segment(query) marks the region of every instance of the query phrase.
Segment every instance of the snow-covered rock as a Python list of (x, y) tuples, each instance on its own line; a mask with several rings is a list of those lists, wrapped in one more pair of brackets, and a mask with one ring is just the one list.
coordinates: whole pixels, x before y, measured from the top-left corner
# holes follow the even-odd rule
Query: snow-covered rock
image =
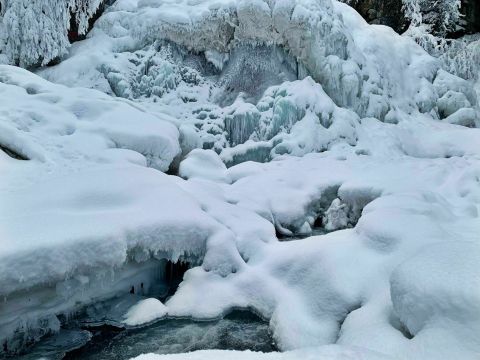
[(230, 181), (227, 172), (227, 168), (218, 155), (212, 150), (205, 150), (195, 149), (191, 152), (190, 152), (186, 159), (181, 162), (179, 169), (179, 175), (187, 179), (197, 178), (230, 183)]
[(150, 298), (141, 301), (136, 304), (130, 308), (124, 317), (124, 324), (131, 326), (138, 326), (142, 325), (147, 324), (152, 321), (160, 319), (167, 315), (167, 310), (165, 306), (158, 299), (154, 298)]
[[(3, 116), (0, 123), (0, 144), (28, 159), (34, 160), (45, 164), (45, 168), (51, 167), (58, 163), (74, 166), (95, 162), (116, 163), (127, 162), (145, 165), (166, 171), (176, 155), (180, 152), (178, 129), (170, 123), (148, 113), (132, 103), (121, 99), (114, 99), (97, 91), (79, 88), (73, 89), (58, 85), (54, 85), (22, 69), (2, 65), (0, 69), (0, 90), (2, 94), (2, 105)], [(81, 161), (71, 161), (77, 159)]]
[(450, 242), (441, 244), (433, 244), (424, 248), (417, 254), (397, 267), (391, 276), (391, 294), (393, 306), (400, 319), (412, 334), (427, 333), (437, 326), (452, 326), (456, 322), (461, 322), (466, 328), (469, 324), (478, 326), (478, 320), (480, 316), (480, 270), (478, 266), (478, 260), (480, 256), (480, 245), (475, 242), (466, 243), (458, 242)]

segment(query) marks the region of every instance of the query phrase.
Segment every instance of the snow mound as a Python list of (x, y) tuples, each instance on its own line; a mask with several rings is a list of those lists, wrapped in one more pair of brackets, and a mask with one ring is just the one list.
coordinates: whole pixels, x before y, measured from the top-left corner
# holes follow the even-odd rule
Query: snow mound
[(442, 244), (437, 244), (427, 247), (410, 259), (395, 269), (390, 280), (392, 302), (396, 313), (412, 334), (417, 335), (430, 332), (432, 327), (441, 326), (453, 326), (452, 323), (458, 322), (465, 326), (472, 325), (474, 329), (479, 329), (480, 323), (480, 270), (477, 262), (480, 257), (480, 244), (473, 242), (469, 243), (451, 242)]
[(207, 179), (213, 181), (225, 182), (230, 183), (226, 170), (228, 170), (218, 155), (212, 150), (205, 150), (195, 149), (191, 152), (190, 152), (186, 159), (181, 162), (179, 169), (179, 175), (186, 179), (199, 178)]
[(0, 89), (4, 103), (2, 118), (0, 124), (0, 144), (5, 147), (29, 159), (36, 160), (46, 163), (65, 163), (78, 158), (85, 158), (75, 163), (85, 164), (91, 162), (135, 162), (166, 171), (180, 149), (178, 141), (178, 130), (171, 124), (147, 113), (133, 104), (121, 99), (114, 99), (97, 91), (77, 88), (73, 89), (58, 85), (54, 85), (24, 70), (3, 65), (0, 69)]
[(153, 298), (149, 298), (141, 301), (136, 304), (130, 308), (124, 317), (124, 324), (131, 326), (138, 326), (143, 325), (166, 316), (167, 312), (167, 308), (157, 299)]

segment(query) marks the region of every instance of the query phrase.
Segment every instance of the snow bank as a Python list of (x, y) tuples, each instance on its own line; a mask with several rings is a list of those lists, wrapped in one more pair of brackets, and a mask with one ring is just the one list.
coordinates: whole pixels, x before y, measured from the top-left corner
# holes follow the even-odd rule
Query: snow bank
[(92, 162), (117, 162), (126, 161), (142, 163), (166, 172), (174, 157), (179, 153), (178, 130), (172, 125), (148, 113), (127, 101), (112, 98), (97, 91), (77, 88), (73, 89), (58, 85), (54, 85), (22, 69), (0, 65), (0, 81), (4, 111), (1, 123), (0, 143), (30, 159), (48, 163), (66, 163), (79, 157), (84, 157), (85, 161), (76, 161), (81, 164)]
[(381, 360), (394, 359), (396, 358), (390, 357), (360, 348), (347, 348), (336, 346), (330, 346), (319, 348), (313, 348), (282, 353), (262, 353), (247, 351), (242, 352), (228, 351), (210, 350), (193, 352), (185, 354), (165, 355), (161, 355), (149, 354), (136, 357), (135, 360), (166, 360), (187, 359), (196, 360), (211, 359), (211, 360), (228, 358), (234, 360), (238, 359), (253, 360), (268, 360), (273, 359), (286, 360), (303, 358), (301, 359), (324, 360), (347, 360), (351, 359), (360, 360)]
[(476, 323), (475, 319), (480, 318), (480, 282), (480, 271), (478, 267), (478, 260), (480, 256), (480, 247), (478, 243), (449, 242), (444, 244), (437, 244), (427, 247), (410, 259), (396, 268), (391, 278), (391, 295), (394, 308), (396, 312), (412, 334), (416, 335), (423, 331), (428, 333), (429, 328), (436, 327), (437, 322), (441, 327), (454, 322), (466, 322), (465, 326), (472, 320), (472, 325)]
[[(18, 68), (2, 66), (0, 70), (0, 88), (3, 104), (0, 120), (0, 145), (8, 152), (0, 151), (0, 167), (2, 175), (0, 182), (0, 227), (1, 231), (0, 262), (0, 293), (6, 299), (0, 311), (1, 337), (2, 343), (20, 327), (36, 329), (39, 317), (48, 319), (45, 332), (59, 324), (53, 314), (72, 311), (83, 304), (112, 295), (122, 287), (127, 291), (128, 277), (133, 282), (137, 273), (146, 269), (129, 269), (152, 258), (178, 260), (191, 258), (196, 261), (204, 256), (207, 239), (219, 229), (217, 223), (205, 214), (198, 203), (182, 190), (166, 175), (156, 169), (166, 170), (179, 149), (177, 128), (122, 99), (116, 99), (92, 90), (67, 88), (52, 84)], [(19, 160), (8, 155), (19, 154), (29, 160)], [(18, 340), (12, 340), (6, 348), (15, 348)], [(25, 341), (29, 341), (27, 331)]]

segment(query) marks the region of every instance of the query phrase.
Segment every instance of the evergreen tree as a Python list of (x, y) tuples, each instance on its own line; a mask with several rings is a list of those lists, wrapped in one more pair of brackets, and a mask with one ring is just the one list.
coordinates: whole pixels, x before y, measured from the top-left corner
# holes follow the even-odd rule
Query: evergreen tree
[(1, 9), (0, 28), (0, 49), (8, 58), (11, 63), (24, 67), (36, 65), (45, 65), (54, 59), (66, 53), (70, 45), (68, 38), (68, 31), (70, 27), (70, 18), (74, 16), (80, 34), (85, 33), (88, 29), (88, 21), (95, 13), (101, 4), (102, 0), (9, 0), (0, 0)]
[(428, 32), (436, 36), (445, 37), (449, 33), (456, 31), (459, 27), (461, 15), (460, 13), (461, 1), (459, 0), (403, 0), (406, 15), (411, 21), (413, 26), (426, 26)]

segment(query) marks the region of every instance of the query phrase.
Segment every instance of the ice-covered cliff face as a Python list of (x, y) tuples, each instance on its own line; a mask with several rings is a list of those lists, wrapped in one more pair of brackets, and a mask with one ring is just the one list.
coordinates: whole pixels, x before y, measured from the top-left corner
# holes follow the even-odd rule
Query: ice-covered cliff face
[[(440, 68), (440, 61), (429, 56), (409, 38), (399, 36), (387, 28), (368, 26), (355, 11), (344, 4), (313, 0), (309, 1), (224, 1), (191, 3), (154, 1), (118, 1), (100, 18), (88, 40), (75, 46), (70, 57), (58, 66), (41, 71), (41, 75), (51, 80), (69, 85), (93, 86), (105, 92), (147, 103), (155, 102), (154, 111), (164, 111), (181, 121), (186, 150), (197, 146), (214, 149), (219, 152), (250, 140), (254, 143), (225, 151), (225, 159), (269, 159), (284, 153), (301, 154), (289, 145), (278, 145), (288, 140), (275, 138), (270, 129), (281, 128), (289, 132), (293, 125), (303, 126), (312, 110), (309, 101), (299, 102), (291, 97), (279, 102), (278, 96), (271, 100), (261, 97), (268, 86), (281, 85), (288, 93), (289, 81), (300, 80), (310, 77), (322, 87), (306, 85), (310, 95), (303, 96), (324, 103), (334, 102), (355, 127), (355, 114), (360, 118), (371, 117), (394, 124), (413, 114), (469, 126), (478, 123), (478, 108), (471, 84), (453, 76), (449, 78), (454, 94), (444, 87), (445, 77)], [(319, 120), (314, 131), (327, 134), (338, 130), (326, 129), (341, 116), (330, 111), (329, 121)], [(305, 145), (303, 153), (328, 148), (332, 141), (318, 142), (316, 146)], [(353, 131), (344, 129), (334, 135), (336, 139), (343, 137), (354, 143)]]
[[(161, 275), (167, 262), (185, 261), (191, 266), (176, 294), (165, 303), (144, 300), (132, 309), (115, 309), (115, 321), (126, 326), (137, 326), (169, 315), (211, 320), (237, 308), (249, 308), (266, 318), (280, 350), (295, 350), (280, 357), (306, 356), (423, 359), (475, 359), (480, 349), (478, 339), (469, 335), (480, 332), (478, 301), (478, 262), (480, 147), (478, 96), (473, 86), (475, 77), (459, 78), (444, 69), (414, 41), (382, 26), (370, 26), (349, 6), (328, 0), (209, 0), (199, 1), (119, 0), (98, 20), (86, 41), (77, 42), (60, 65), (38, 69), (37, 74), (9, 66), (0, 66), (0, 294), (5, 299), (0, 308), (0, 339), (3, 352), (13, 353), (54, 332), (74, 313), (89, 304), (136, 292), (127, 304), (155, 295), (166, 286)], [(474, 57), (476, 39), (472, 37), (471, 47)], [(257, 355), (238, 353), (239, 358)], [(309, 237), (319, 231), (326, 235)]]

